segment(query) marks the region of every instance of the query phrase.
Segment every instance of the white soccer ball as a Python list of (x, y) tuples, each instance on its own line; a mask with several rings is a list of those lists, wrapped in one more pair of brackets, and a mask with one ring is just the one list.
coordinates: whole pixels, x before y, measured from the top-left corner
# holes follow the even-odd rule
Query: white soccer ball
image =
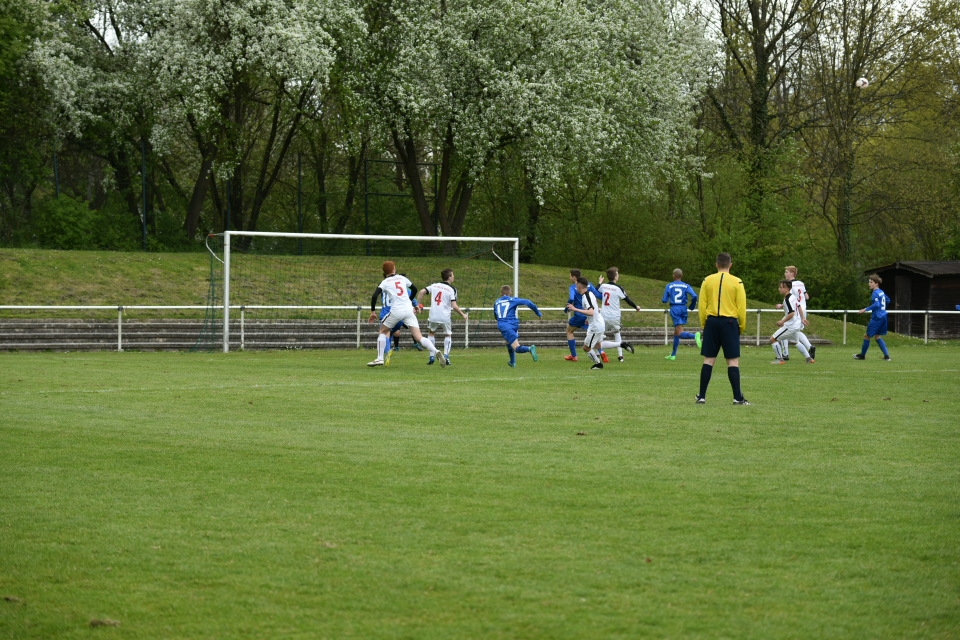
[(860, 77), (862, 78), (857, 79), (855, 83), (856, 87), (859, 88), (865, 88), (869, 86), (869, 82), (866, 78)]

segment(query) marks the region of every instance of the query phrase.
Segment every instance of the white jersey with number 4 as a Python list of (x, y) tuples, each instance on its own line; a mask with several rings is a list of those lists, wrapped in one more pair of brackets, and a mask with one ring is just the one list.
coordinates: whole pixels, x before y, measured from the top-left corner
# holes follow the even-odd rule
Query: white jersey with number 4
[(412, 286), (412, 282), (403, 275), (394, 275), (386, 278), (380, 283), (379, 287), (386, 298), (387, 304), (391, 309), (391, 313), (396, 316), (405, 316), (413, 313), (413, 306), (409, 296), (409, 290)]
[(431, 284), (427, 289), (430, 295), (431, 303), (429, 317), (430, 322), (449, 324), (451, 322), (452, 306), (453, 302), (457, 300), (457, 290), (449, 284), (444, 282)]

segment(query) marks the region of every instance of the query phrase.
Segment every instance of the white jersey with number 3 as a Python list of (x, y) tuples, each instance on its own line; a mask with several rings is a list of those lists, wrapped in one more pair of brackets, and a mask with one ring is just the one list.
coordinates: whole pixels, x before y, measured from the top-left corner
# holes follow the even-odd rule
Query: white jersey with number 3
[(457, 294), (456, 289), (449, 284), (444, 282), (430, 284), (427, 288), (429, 292), (431, 303), (429, 317), (429, 322), (444, 323), (449, 324), (451, 321), (452, 303), (457, 300)]
[(804, 283), (799, 280), (793, 280), (791, 283), (791, 294), (797, 302), (798, 310), (802, 310), (802, 316), (806, 317), (806, 292)]

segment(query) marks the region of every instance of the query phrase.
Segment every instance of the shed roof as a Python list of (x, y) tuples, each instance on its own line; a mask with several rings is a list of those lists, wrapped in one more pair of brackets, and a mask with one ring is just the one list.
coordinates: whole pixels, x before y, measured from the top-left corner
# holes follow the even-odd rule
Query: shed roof
[(938, 276), (960, 276), (960, 261), (899, 261), (889, 265), (878, 267), (865, 271), (865, 275), (885, 271), (902, 269), (908, 271), (931, 278)]

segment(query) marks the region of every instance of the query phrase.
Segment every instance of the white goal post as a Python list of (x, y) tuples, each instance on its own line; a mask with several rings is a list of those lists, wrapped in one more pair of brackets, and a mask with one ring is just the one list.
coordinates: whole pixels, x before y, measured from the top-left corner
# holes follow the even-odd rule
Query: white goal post
[(514, 237), (436, 236), (399, 236), (352, 234), (324, 234), (238, 231), (224, 231), (223, 236), (223, 283), (222, 287), (223, 303), (223, 353), (229, 352), (230, 336), (231, 239), (247, 237), (334, 240), (358, 240), (400, 242), (407, 241), (414, 242), (439, 243), (462, 242), (503, 243), (512, 244), (513, 249), (512, 263), (508, 263), (504, 258), (498, 256), (499, 259), (512, 268), (513, 280), (513, 295), (519, 296), (519, 238)]

